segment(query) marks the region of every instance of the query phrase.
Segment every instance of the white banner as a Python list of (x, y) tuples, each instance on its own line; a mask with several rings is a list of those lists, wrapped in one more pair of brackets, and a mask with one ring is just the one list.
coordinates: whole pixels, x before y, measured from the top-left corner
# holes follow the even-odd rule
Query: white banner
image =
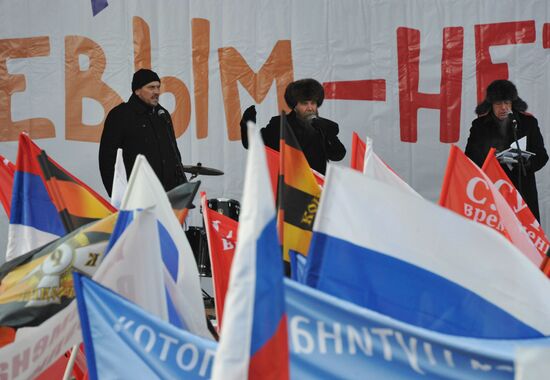
[[(0, 153), (15, 161), (17, 133), (25, 129), (56, 161), (104, 195), (98, 167), (98, 143), (106, 113), (115, 105), (129, 98), (132, 74), (139, 67), (151, 67), (162, 79), (161, 103), (172, 113), (184, 164), (201, 164), (225, 171), (224, 177), (202, 177), (203, 189), (212, 197), (241, 198), (245, 157), (238, 126), (241, 112), (251, 104), (257, 104), (258, 124), (264, 126), (284, 105), (283, 94), (288, 81), (312, 76), (325, 84), (327, 92), (320, 114), (340, 124), (340, 138), (349, 150), (342, 164), (348, 165), (352, 131), (374, 138), (377, 154), (419, 193), (430, 200), (438, 199), (450, 142), (464, 148), (476, 106), (489, 82), (498, 78), (508, 78), (516, 84), (520, 94), (539, 121), (544, 138), (550, 142), (550, 110), (547, 106), (550, 80), (550, 9), (546, 0), (508, 0), (402, 1), (348, 0), (339, 2), (243, 0), (224, 1), (204, 0), (175, 1), (109, 0), (106, 8), (93, 17), (91, 0), (41, 1), (0, 2)], [(548, 166), (537, 173), (543, 228), (550, 231), (550, 183)]]

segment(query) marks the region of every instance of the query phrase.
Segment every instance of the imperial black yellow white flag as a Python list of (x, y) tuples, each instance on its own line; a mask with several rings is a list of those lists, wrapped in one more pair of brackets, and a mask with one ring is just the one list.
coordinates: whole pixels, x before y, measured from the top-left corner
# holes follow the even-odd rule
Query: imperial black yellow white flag
[(18, 327), (29, 326), (36, 326), (69, 304), (75, 298), (73, 286), (72, 271), (77, 271), (89, 275), (93, 274), (101, 262), (118, 214), (112, 214), (106, 218), (80, 228), (67, 235), (52, 242), (45, 246), (18, 257), (4, 264), (0, 269), (0, 326)]

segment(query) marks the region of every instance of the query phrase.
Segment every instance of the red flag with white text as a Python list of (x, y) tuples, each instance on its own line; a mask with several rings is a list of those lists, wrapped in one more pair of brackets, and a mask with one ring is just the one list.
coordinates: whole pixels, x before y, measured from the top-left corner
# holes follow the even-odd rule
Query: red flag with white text
[(234, 255), (237, 238), (238, 222), (208, 207), (205, 193), (201, 191), (201, 204), (208, 243), (211, 267), (214, 287), (215, 303), (217, 322), (217, 330), (221, 331), (222, 322), (225, 299), (228, 287), (230, 271)]
[(489, 152), (483, 165), (482, 169), (492, 181), (514, 212), (516, 216), (526, 231), (531, 240), (541, 255), (547, 255), (550, 243), (544, 231), (535, 217), (499, 163), (495, 155), (495, 150), (493, 147)]
[(486, 225), (501, 233), (519, 249), (531, 262), (540, 267), (544, 257), (537, 250), (509, 205), (488, 176), (456, 146), (452, 144), (449, 156), (439, 202), (440, 205), (449, 209), (472, 220)]

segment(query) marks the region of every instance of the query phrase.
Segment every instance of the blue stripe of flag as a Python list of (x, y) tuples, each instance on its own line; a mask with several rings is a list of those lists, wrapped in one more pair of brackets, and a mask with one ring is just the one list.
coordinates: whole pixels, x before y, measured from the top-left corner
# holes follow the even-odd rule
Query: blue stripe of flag
[(315, 231), (314, 235), (316, 251), (325, 252), (320, 266), (310, 265), (318, 270), (318, 280), (316, 288), (332, 295), (413, 325), (448, 334), (482, 338), (495, 338), (506, 339), (543, 337), (541, 333), (472, 291), (444, 277), (422, 268), (376, 251), (355, 245), (347, 241), (324, 234)]
[(282, 255), (276, 231), (276, 222), (273, 218), (265, 227), (261, 233), (256, 244), (256, 279), (254, 299), (254, 312), (250, 355), (252, 356), (268, 342), (272, 338), (276, 331), (285, 312), (284, 301), (283, 278), (284, 273), (283, 266)]
[(66, 232), (62, 224), (59, 214), (52, 201), (40, 176), (26, 172), (16, 171), (14, 177), (13, 190), (11, 207), (10, 224), (16, 224), (30, 227), (59, 236), (63, 236)]

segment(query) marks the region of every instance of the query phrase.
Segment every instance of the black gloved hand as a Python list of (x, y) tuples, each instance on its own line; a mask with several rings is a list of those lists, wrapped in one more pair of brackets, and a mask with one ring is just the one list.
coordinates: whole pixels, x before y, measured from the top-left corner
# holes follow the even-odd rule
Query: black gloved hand
[(328, 138), (336, 137), (339, 132), (339, 129), (338, 124), (330, 120), (323, 118), (321, 118), (317, 117), (312, 120), (312, 126), (321, 130), (324, 135)]
[(256, 123), (256, 118), (257, 112), (254, 105), (252, 105), (245, 110), (242, 116), (241, 122), (243, 122), (245, 123), (249, 121), (254, 121), (252, 122)]

